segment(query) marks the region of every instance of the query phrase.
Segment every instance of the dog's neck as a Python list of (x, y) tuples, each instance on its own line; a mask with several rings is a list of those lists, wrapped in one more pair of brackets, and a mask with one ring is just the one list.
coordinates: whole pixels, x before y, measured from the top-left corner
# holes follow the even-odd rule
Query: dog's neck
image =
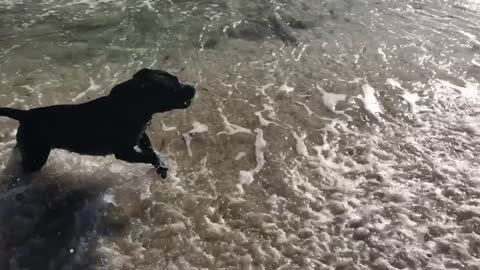
[(142, 113), (138, 114), (139, 119), (141, 119), (141, 121), (146, 123), (151, 121), (154, 113)]

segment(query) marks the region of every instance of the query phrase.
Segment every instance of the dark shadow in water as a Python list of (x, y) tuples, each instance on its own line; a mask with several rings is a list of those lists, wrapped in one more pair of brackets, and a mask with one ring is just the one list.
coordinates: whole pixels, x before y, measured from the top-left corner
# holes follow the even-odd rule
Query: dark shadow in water
[(11, 161), (2, 176), (4, 189), (0, 193), (0, 269), (29, 269), (33, 270), (40, 269), (91, 269), (99, 261), (94, 257), (98, 238), (97, 229), (104, 206), (103, 199), (103, 194), (111, 182), (104, 179), (80, 179), (69, 176), (54, 177), (42, 172), (32, 176), (20, 176), (22, 181), (16, 182), (14, 187), (9, 183), (4, 182), (14, 178), (9, 176), (15, 171), (16, 163)]

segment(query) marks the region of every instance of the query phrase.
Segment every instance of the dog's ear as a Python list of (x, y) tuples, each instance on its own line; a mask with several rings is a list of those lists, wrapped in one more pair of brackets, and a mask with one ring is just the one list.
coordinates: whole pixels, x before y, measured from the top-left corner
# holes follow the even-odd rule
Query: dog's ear
[(133, 79), (145, 79), (150, 73), (151, 75), (151, 70), (146, 68), (144, 68), (134, 74), (133, 77)]
[(136, 89), (143, 87), (145, 83), (151, 79), (152, 74), (152, 70), (147, 68), (143, 68), (134, 74), (132, 79), (126, 81), (114, 86), (110, 93), (110, 96), (123, 99), (126, 99), (138, 96), (138, 92)]
[(134, 85), (136, 85), (135, 81), (133, 80), (129, 80), (127, 81), (114, 86), (110, 92), (109, 96), (113, 97), (117, 99), (123, 99), (127, 100), (134, 97), (136, 93), (136, 91), (134, 91)]

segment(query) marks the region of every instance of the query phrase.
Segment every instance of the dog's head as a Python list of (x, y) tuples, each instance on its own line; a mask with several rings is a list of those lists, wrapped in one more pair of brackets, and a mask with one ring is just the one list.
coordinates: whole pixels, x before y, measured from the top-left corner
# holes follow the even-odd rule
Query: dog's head
[(195, 94), (195, 88), (192, 86), (187, 84), (183, 84), (178, 81), (177, 77), (165, 71), (149, 69), (144, 68), (136, 73), (132, 79), (118, 85), (113, 88), (110, 95), (116, 98), (130, 103), (135, 102), (141, 107), (153, 113), (169, 111), (175, 109), (184, 109), (189, 107)]

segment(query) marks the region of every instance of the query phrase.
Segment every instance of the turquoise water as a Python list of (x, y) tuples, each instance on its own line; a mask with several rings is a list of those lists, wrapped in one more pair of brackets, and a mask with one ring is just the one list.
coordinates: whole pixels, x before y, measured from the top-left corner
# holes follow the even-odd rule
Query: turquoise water
[[(113, 85), (131, 77), (141, 67), (162, 68), (179, 76), (180, 80), (196, 85), (198, 94), (191, 109), (156, 115), (148, 131), (153, 143), (170, 167), (169, 178), (161, 180), (148, 165), (128, 164), (110, 157), (91, 157), (55, 150), (41, 173), (30, 177), (30, 183), (0, 194), (0, 269), (416, 269), (476, 269), (480, 267), (480, 173), (478, 163), (480, 124), (478, 92), (480, 88), (480, 3), (476, 1), (316, 1), (312, 0), (254, 1), (106, 1), (10, 1), (0, 0), (0, 106), (27, 108), (65, 103), (80, 103), (107, 94)], [(17, 122), (0, 118), (0, 153), (3, 177), (13, 169), (9, 165)]]

